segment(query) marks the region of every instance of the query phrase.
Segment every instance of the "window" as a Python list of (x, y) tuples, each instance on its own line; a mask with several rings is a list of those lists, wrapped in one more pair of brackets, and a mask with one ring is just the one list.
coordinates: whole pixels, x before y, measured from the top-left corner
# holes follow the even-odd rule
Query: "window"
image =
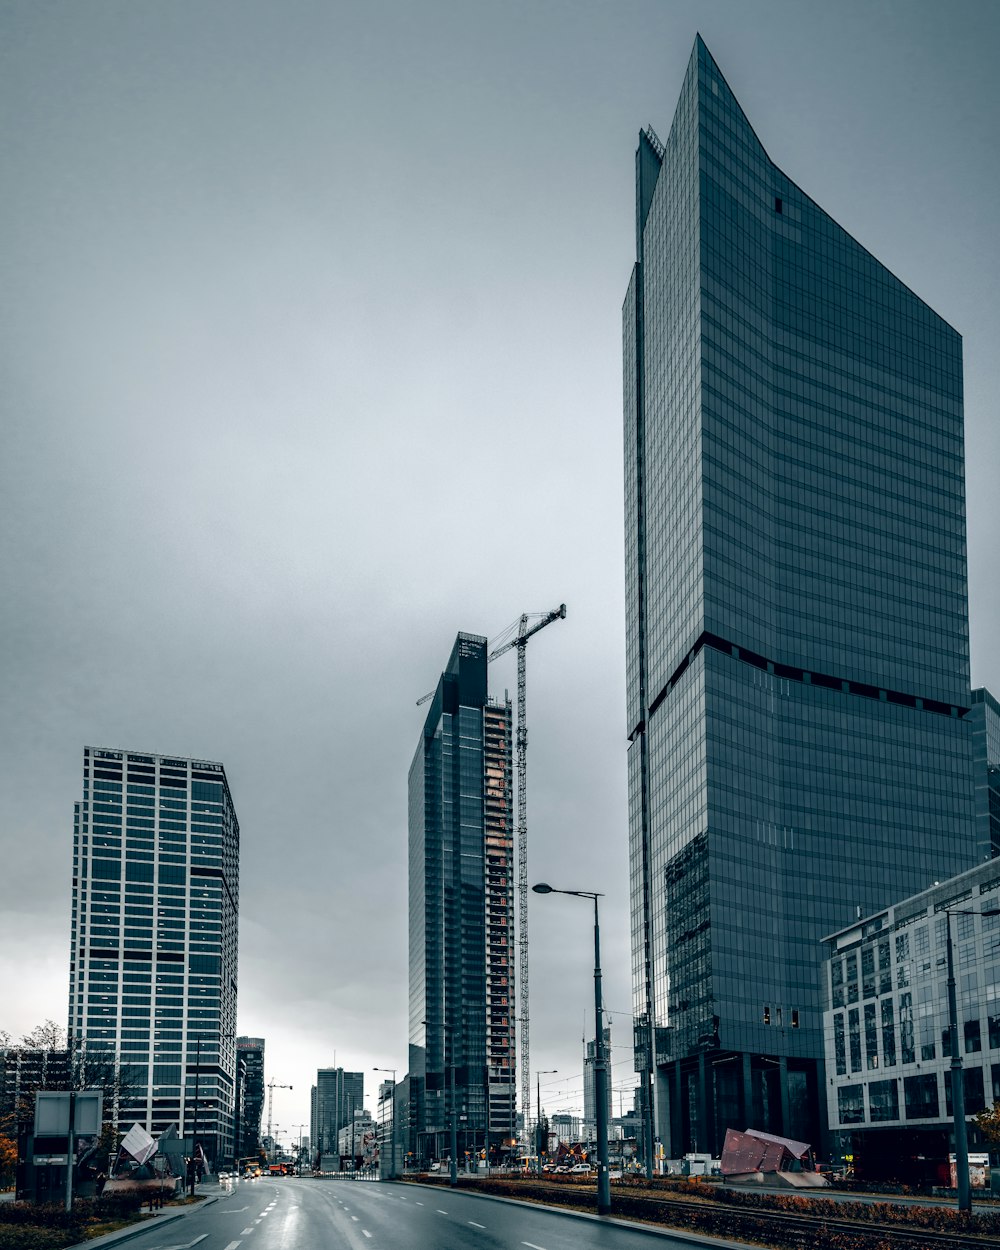
[(852, 1072), (861, 1071), (861, 1047), (859, 1010), (854, 1009), (848, 1012), (848, 1026), (850, 1053), (850, 1064)]
[(869, 1098), (870, 1118), (872, 1122), (899, 1120), (898, 1084), (896, 1079), (871, 1082), (869, 1086)]
[(836, 1073), (840, 1075), (845, 1075), (847, 1071), (846, 1048), (846, 1040), (843, 1013), (837, 1013), (834, 1017), (834, 1038)]
[(876, 1013), (876, 1007), (874, 1003), (865, 1004), (864, 1011), (865, 1043), (866, 1062), (868, 1070), (872, 1070), (878, 1068), (878, 1051)]
[(889, 998), (881, 1001), (882, 1044), (883, 1060), (885, 1066), (896, 1066), (896, 1048), (893, 1001)]
[(939, 1100), (936, 1074), (923, 1074), (904, 1078), (905, 1120), (936, 1118), (939, 1112)]
[(861, 1084), (843, 1086), (838, 1089), (838, 1115), (841, 1124), (864, 1123), (864, 1109), (863, 1088)]

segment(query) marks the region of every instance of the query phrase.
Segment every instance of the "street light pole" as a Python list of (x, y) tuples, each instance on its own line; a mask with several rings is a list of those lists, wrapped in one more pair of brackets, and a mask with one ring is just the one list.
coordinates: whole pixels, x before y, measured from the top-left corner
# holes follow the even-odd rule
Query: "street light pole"
[[(541, 1176), (542, 1168), (541, 1158), (542, 1154), (542, 1126), (540, 1096), (540, 1074), (556, 1074), (558, 1070), (552, 1070), (536, 1070), (536, 1098), (537, 1112), (535, 1141), (537, 1156), (536, 1173)], [(548, 1144), (546, 1140), (546, 1151)]]
[[(391, 1150), (389, 1174), (388, 1179), (396, 1180), (396, 1107), (395, 1103), (396, 1069), (376, 1067), (372, 1071), (383, 1072), (391, 1072), (392, 1078), (390, 1133)], [(380, 1155), (380, 1178), (382, 1172)]]
[(596, 1035), (595, 1045), (594, 1076), (597, 1145), (598, 1149), (597, 1210), (599, 1215), (606, 1215), (611, 1213), (610, 1181), (608, 1155), (608, 1071), (603, 1039), (602, 974), (601, 966), (598, 899), (603, 895), (599, 893), (585, 891), (559, 890), (543, 882), (532, 886), (533, 892), (541, 894), (559, 893), (577, 897), (592, 899), (594, 904), (594, 942), (595, 952), (594, 985)]

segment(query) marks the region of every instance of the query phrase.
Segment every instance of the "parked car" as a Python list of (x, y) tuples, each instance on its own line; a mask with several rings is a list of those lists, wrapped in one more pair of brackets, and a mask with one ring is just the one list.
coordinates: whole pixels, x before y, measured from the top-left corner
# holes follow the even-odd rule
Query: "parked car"
[(441, 1170), (441, 1166), (440, 1162), (436, 1161), (430, 1164), (429, 1170), (432, 1172), (438, 1172)]
[(593, 1172), (593, 1167), (587, 1163), (578, 1163), (571, 1167), (570, 1172), (576, 1174), (584, 1174)]

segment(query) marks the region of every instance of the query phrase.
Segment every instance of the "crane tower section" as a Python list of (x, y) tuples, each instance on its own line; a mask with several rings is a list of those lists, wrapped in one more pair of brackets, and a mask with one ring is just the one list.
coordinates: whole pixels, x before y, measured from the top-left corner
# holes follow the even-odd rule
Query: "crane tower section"
[(517, 778), (517, 801), (516, 818), (517, 838), (518, 948), (517, 978), (519, 1037), (517, 1061), (520, 1069), (521, 1103), (525, 1132), (529, 1124), (531, 1104), (530, 1071), (529, 959), (528, 936), (527, 808), (526, 646), (531, 637), (552, 622), (566, 617), (566, 604), (561, 604), (559, 608), (543, 614), (522, 614), (517, 623), (517, 634), (493, 649), (487, 659), (491, 661), (517, 647), (517, 721), (515, 739), (515, 754)]

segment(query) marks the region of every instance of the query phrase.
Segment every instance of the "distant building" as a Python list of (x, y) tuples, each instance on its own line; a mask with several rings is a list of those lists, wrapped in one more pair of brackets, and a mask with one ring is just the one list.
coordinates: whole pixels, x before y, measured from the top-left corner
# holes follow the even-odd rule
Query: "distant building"
[[(952, 1145), (951, 1059), (947, 977), (947, 910), (979, 913), (1000, 908), (1000, 860), (991, 860), (825, 937), (824, 985), (826, 1001), (824, 1024), (828, 1111), (835, 1163), (850, 1159), (858, 1175), (871, 1180), (934, 1181), (944, 1178)], [(955, 914), (951, 922), (960, 1048), (970, 1149), (987, 1150), (971, 1117), (1000, 1098), (1000, 916)]]
[(338, 1139), (338, 1150), (342, 1159), (352, 1159), (369, 1163), (373, 1160), (376, 1151), (377, 1137), (377, 1126), (369, 1111), (357, 1110), (348, 1124), (339, 1130)]
[(237, 1157), (253, 1156), (259, 1152), (264, 1094), (264, 1073), (265, 1039), (240, 1036), (236, 1041), (239, 1086), (238, 1090), (239, 1112), (239, 1140), (236, 1151)]
[(9, 1114), (24, 1122), (31, 1122), (34, 1111), (34, 1095), (37, 1090), (62, 1090), (71, 1088), (72, 1067), (69, 1049), (16, 1045), (0, 1049), (0, 1118)]
[[(596, 1140), (596, 1111), (595, 1074), (596, 1040), (589, 1040), (584, 1042), (583, 1077), (584, 1107), (583, 1124), (584, 1137), (588, 1140)], [(612, 1113), (612, 1093), (610, 1075), (612, 1069), (611, 1046), (611, 1025), (605, 1025), (603, 1035), (604, 1057), (609, 1078), (607, 1082), (607, 1104), (606, 1111), (607, 1121), (610, 1125)]]
[(211, 1164), (232, 1158), (236, 1062), (235, 1055), (238, 964), (239, 828), (223, 765), (207, 761), (87, 747), (84, 752), (82, 800), (75, 804), (68, 1044), (83, 1057), (120, 1061), (128, 1092), (116, 1109), (119, 1132), (138, 1122), (155, 1136), (172, 1124), (182, 1138), (197, 1138)]
[(318, 1069), (317, 1082), (312, 1091), (310, 1135), (311, 1150), (314, 1155), (334, 1155), (339, 1153), (339, 1131), (351, 1123), (356, 1113), (364, 1109), (364, 1077), (362, 1072), (346, 1072), (341, 1068)]
[(555, 1144), (563, 1144), (570, 1145), (578, 1143), (581, 1139), (581, 1118), (568, 1113), (562, 1113), (556, 1112), (549, 1117), (550, 1140), (554, 1138)]
[(822, 1146), (825, 1128), (822, 1011), (816, 955), (821, 935), (977, 863), (971, 744), (961, 336), (772, 162), (708, 48), (696, 39), (667, 141), (644, 129), (636, 153), (636, 255), (623, 310), (626, 537), (626, 670), (636, 1063), (668, 1156), (720, 1150), (727, 1126), (748, 1126)]
[(974, 766), (975, 810), (979, 856), (983, 859), (1000, 855), (1000, 704), (985, 687), (972, 690), (972, 704), (968, 717), (972, 725), (972, 745)]
[(514, 860), (511, 791), (511, 706), (487, 698), (487, 639), (460, 632), (431, 702), (409, 774), (409, 1073), (410, 1135), (407, 1148), (418, 1160), (443, 1159), (449, 1152), (450, 1079), (454, 1073), (459, 1152), (482, 1149), (487, 1132), (493, 1143), (509, 1139), (516, 1118), (513, 882)]

